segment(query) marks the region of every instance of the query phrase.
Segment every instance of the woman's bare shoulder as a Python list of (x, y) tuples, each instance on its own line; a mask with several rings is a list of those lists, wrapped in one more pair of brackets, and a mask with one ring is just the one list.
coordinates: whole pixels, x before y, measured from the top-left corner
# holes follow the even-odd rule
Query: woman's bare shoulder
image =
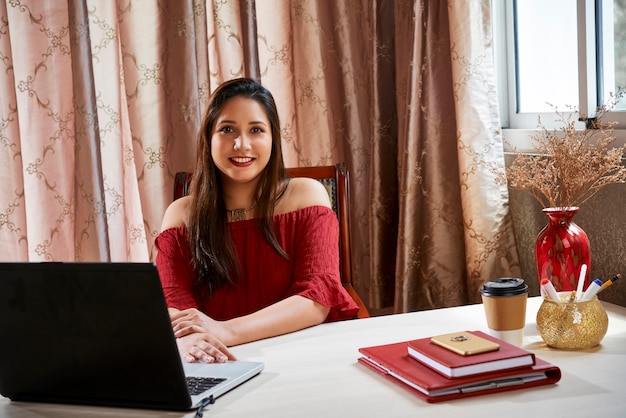
[(187, 221), (187, 217), (189, 206), (191, 202), (190, 196), (184, 196), (174, 201), (169, 205), (164, 214), (162, 223), (161, 227), (161, 231), (168, 229), (177, 227), (186, 226)]
[(286, 191), (276, 208), (276, 213), (285, 213), (312, 206), (324, 206), (332, 208), (328, 192), (325, 186), (317, 180), (309, 178), (291, 178)]

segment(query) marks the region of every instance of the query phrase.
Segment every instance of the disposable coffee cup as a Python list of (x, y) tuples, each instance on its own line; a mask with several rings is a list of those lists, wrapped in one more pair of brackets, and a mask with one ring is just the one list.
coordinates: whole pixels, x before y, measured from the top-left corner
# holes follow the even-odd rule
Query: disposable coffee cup
[(519, 278), (500, 278), (495, 280), (484, 283), (480, 289), (488, 327), (489, 334), (495, 337), (518, 346), (522, 346), (526, 315), (526, 308), (528, 293), (528, 285), (524, 283), (524, 280)]

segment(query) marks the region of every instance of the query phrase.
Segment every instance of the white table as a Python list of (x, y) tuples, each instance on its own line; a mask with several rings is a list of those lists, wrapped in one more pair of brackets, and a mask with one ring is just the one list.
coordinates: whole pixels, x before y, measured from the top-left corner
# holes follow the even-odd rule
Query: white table
[[(609, 329), (600, 346), (586, 351), (564, 351), (547, 348), (536, 331), (535, 316), (540, 303), (540, 298), (530, 298), (523, 346), (533, 351), (540, 357), (560, 367), (563, 375), (558, 384), (433, 404), (429, 404), (356, 363), (359, 347), (389, 343), (462, 330), (487, 329), (481, 304), (326, 324), (287, 335), (234, 347), (233, 351), (239, 358), (265, 362), (266, 368), (262, 374), (220, 398), (205, 410), (205, 417), (358, 417), (405, 417), (409, 416), (474, 417), (496, 416), (517, 417), (626, 417), (626, 307), (603, 303), (609, 315)], [(174, 412), (14, 402), (0, 397), (0, 417), (20, 418), (95, 417), (192, 417), (192, 414)]]

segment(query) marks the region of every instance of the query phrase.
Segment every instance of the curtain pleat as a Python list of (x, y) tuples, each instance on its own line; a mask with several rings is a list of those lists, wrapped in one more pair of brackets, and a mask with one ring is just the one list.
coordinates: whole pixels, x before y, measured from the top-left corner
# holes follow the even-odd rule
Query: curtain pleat
[(258, 80), (260, 79), (260, 75), (258, 51), (256, 21), (256, 6), (254, 0), (240, 0), (242, 27), (242, 38), (243, 44), (242, 46), (244, 57), (245, 76)]
[(97, 98), (95, 92), (94, 78), (89, 31), (89, 21), (86, 3), (82, 0), (69, 1), (69, 27), (78, 29), (69, 31), (71, 55), (73, 94), (76, 117), (74, 123), (76, 179), (72, 200), (75, 204), (74, 214), (76, 219), (74, 235), (77, 249), (76, 260), (111, 261), (111, 256), (107, 219), (105, 210), (94, 210), (94, 208), (105, 208), (105, 193), (99, 130), (93, 129), (97, 116)]
[(463, 209), (463, 228), (466, 253), (468, 301), (481, 302), (479, 289), (483, 282), (499, 277), (521, 276), (512, 221), (508, 206), (509, 198), (507, 186), (496, 183), (492, 168), (496, 166), (504, 168), (504, 152), (500, 126), (500, 116), (496, 88), (495, 71), (492, 50), (493, 46), (489, 0), (455, 4), (450, 10), (451, 42), (454, 95), (458, 124), (457, 140), (459, 151), (460, 180)]
[[(400, 67), (407, 69), (398, 58), (404, 56), (404, 45), (400, 42), (396, 42), (394, 18), (395, 14), (393, 2), (384, 1), (371, 4), (371, 36), (377, 41), (370, 44), (371, 68), (371, 106), (370, 110), (371, 130), (371, 151), (369, 159), (370, 169), (367, 177), (370, 198), (369, 202), (356, 198), (358, 204), (367, 209), (367, 223), (369, 231), (368, 247), (355, 249), (359, 253), (368, 248), (371, 256), (367, 258), (371, 268), (369, 276), (369, 304), (377, 308), (393, 306), (395, 298), (395, 271), (397, 252), (397, 246), (390, 244), (398, 242), (398, 220), (399, 206), (398, 183), (398, 144), (400, 120), (404, 118), (404, 108), (396, 105), (396, 96), (406, 89), (400, 82), (405, 79), (396, 75), (396, 63), (400, 61)], [(361, 283), (366, 282), (366, 276), (361, 276)], [(361, 285), (361, 291), (366, 292)]]
[(14, 50), (18, 49), (20, 45), (15, 44), (17, 36), (9, 32), (9, 21), (13, 21), (11, 27), (15, 27), (19, 25), (14, 20), (14, 15), (9, 15), (6, 2), (0, 2), (0, 258), (6, 260), (27, 260), (28, 256), (26, 211), (24, 210), (25, 192), (25, 185), (23, 171), (21, 143), (23, 135), (20, 131), (17, 103), (18, 88), (15, 73), (15, 59), (10, 59)]
[[(243, 49), (243, 27), (242, 14), (240, 10), (240, 2), (236, 1), (223, 2), (219, 1), (207, 2), (206, 17), (207, 21), (208, 55), (210, 82), (209, 88), (212, 92), (219, 84), (227, 80), (245, 76), (245, 59)], [(211, 8), (207, 7), (211, 3)]]
[[(76, 257), (76, 248), (74, 244), (74, 187), (65, 178), (75, 178), (76, 172), (73, 131), (76, 116), (72, 98), (72, 66), (69, 57), (69, 18), (68, 5), (63, 2), (47, 5), (45, 17), (26, 7), (16, 7), (8, 2), (2, 20), (5, 24), (3, 34), (3, 56), (2, 84), (8, 93), (1, 96), (10, 98), (3, 105), (2, 119), (14, 133), (3, 140), (4, 150), (9, 152), (11, 160), (11, 175), (24, 180), (3, 197), (2, 213), (7, 214), (6, 224), (10, 230), (2, 228), (4, 248), (13, 245), (19, 248), (9, 249), (4, 254), (19, 253), (20, 259), (54, 260), (56, 254), (61, 253), (71, 258)], [(66, 74), (62, 80), (55, 79), (54, 72)], [(11, 230), (11, 223), (16, 226)]]
[(455, 306), (467, 301), (467, 297), (464, 280), (460, 280), (465, 274), (462, 215), (456, 140), (457, 127), (453, 96), (449, 30), (447, 17), (448, 7), (445, 3), (422, 2), (421, 7), (416, 12), (415, 35), (405, 39), (414, 40), (410, 46), (412, 53), (407, 88), (408, 113), (404, 130), (405, 135), (399, 140), (398, 161), (400, 172), (400, 187), (399, 246), (396, 270), (396, 290), (395, 311), (402, 312), (446, 305)]

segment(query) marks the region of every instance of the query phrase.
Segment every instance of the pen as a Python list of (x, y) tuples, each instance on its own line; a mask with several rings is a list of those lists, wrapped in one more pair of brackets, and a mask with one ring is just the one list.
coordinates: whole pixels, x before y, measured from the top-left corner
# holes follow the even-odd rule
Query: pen
[(617, 275), (603, 283), (598, 291), (598, 293), (614, 283), (616, 281), (621, 278), (621, 274), (617, 274)]
[(558, 302), (562, 301), (561, 300), (556, 290), (549, 279), (545, 278), (541, 280), (541, 287), (544, 291), (548, 297), (548, 298)]
[(577, 285), (576, 296), (576, 300), (581, 300), (583, 296), (583, 291), (586, 274), (587, 269), (587, 265), (586, 264), (582, 264), (581, 268)]
[(580, 300), (583, 301), (593, 298), (601, 288), (602, 283), (600, 279), (595, 279), (589, 286), (585, 292)]

